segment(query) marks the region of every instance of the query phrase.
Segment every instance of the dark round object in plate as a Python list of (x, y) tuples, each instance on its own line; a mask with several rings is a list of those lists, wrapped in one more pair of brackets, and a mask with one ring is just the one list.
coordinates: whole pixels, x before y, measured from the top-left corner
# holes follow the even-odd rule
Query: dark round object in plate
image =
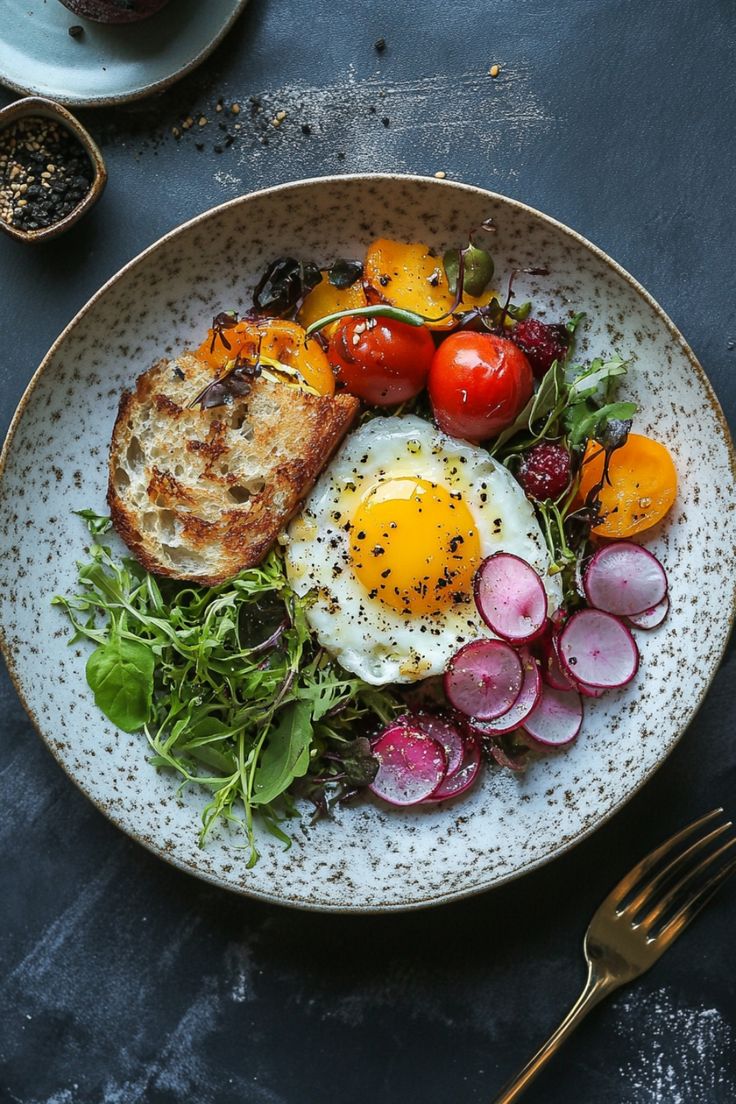
[(60, 0), (63, 4), (77, 16), (99, 22), (115, 24), (131, 23), (145, 19), (153, 15), (168, 3), (168, 0)]

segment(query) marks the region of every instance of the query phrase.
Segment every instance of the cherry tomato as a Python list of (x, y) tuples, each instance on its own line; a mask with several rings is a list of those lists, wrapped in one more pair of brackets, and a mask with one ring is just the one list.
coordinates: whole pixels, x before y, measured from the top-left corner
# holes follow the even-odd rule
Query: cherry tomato
[(533, 390), (533, 373), (527, 357), (511, 340), (488, 333), (460, 332), (449, 336), (436, 350), (430, 370), (428, 386), (435, 419), (439, 427), (450, 435), (476, 442), (490, 438), (511, 424), (531, 397)]
[(340, 323), (331, 338), (328, 351), (328, 359), (347, 391), (374, 405), (385, 406), (397, 404), (417, 395), (425, 385), (436, 347), (430, 333), (424, 326), (416, 326), (382, 317), (368, 318), (359, 316), (346, 319)]

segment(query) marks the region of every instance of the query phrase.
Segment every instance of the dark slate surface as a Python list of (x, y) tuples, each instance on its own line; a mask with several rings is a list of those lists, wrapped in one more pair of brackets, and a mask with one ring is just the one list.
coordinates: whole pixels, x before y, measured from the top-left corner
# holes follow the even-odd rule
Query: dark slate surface
[[(368, 919), (302, 915), (235, 898), (170, 869), (117, 832), (76, 792), (34, 734), (6, 677), (2, 683), (0, 788), (0, 1100), (32, 1104), (210, 1104), (314, 1104), (345, 1099), (360, 1104), (487, 1102), (566, 1010), (584, 978), (579, 943), (589, 915), (612, 881), (663, 835), (718, 802), (735, 810), (734, 658), (731, 650), (701, 711), (684, 740), (643, 793), (590, 840), (543, 871), (481, 898), (421, 914)], [(35, 251), (0, 241), (0, 409), (4, 430), (34, 368), (58, 332), (103, 280), (159, 235), (194, 214), (249, 189), (304, 176), (355, 170), (435, 171), (505, 192), (551, 213), (589, 236), (639, 277), (683, 329), (705, 366), (733, 423), (736, 409), (732, 212), (736, 203), (733, 151), (736, 9), (729, 0), (513, 0), (367, 4), (362, 0), (253, 0), (239, 26), (203, 69), (157, 100), (82, 116), (103, 144), (111, 180), (102, 204), (72, 234)], [(736, 890), (732, 885), (650, 975), (595, 1012), (527, 1100), (552, 1104), (724, 1104), (736, 1100), (736, 996), (731, 956)], [(262, 96), (265, 118), (284, 107), (289, 116), (278, 132), (243, 111), (238, 142), (218, 155), (215, 100)], [(176, 142), (170, 131), (187, 112), (211, 120)], [(493, 61), (503, 66), (497, 83), (486, 75)], [(389, 43), (380, 57), (372, 47), (379, 35)]]

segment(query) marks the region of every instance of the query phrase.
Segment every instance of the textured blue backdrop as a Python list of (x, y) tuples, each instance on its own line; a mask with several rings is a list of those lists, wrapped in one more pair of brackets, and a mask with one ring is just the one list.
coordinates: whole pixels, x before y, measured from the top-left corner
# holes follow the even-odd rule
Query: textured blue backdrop
[[(530, 1053), (575, 996), (583, 976), (580, 942), (588, 917), (615, 877), (667, 832), (717, 802), (735, 809), (734, 658), (731, 650), (690, 733), (643, 793), (593, 838), (546, 869), (478, 899), (418, 915), (373, 919), (301, 915), (230, 897), (169, 868), (117, 832), (74, 789), (31, 730), (6, 677), (0, 684), (0, 1100), (25, 1104), (315, 1104), (346, 1099), (356, 1104), (482, 1104)], [(437, 171), (520, 198), (568, 223), (602, 246), (643, 282), (682, 328), (712, 379), (732, 425), (736, 419), (736, 324), (733, 307), (736, 6), (729, 0), (472, 0), (383, 3), (360, 0), (254, 0), (227, 41), (201, 70), (160, 98), (82, 117), (103, 145), (111, 180), (99, 207), (67, 237), (34, 250), (0, 240), (0, 422), (4, 431), (28, 379), (52, 340), (99, 284), (162, 233), (205, 208), (254, 188), (305, 176), (360, 170)], [(527, 1100), (549, 1104), (731, 1104), (736, 1098), (736, 1000), (732, 953), (736, 890), (731, 886), (650, 975), (595, 1012)], [(234, 144), (224, 149), (217, 98), (242, 103)], [(177, 139), (171, 132), (188, 114), (196, 123)], [(281, 109), (288, 113), (279, 129), (268, 122)], [(498, 81), (486, 73), (492, 62), (502, 66)], [(258, 96), (262, 110), (253, 114), (247, 97)]]

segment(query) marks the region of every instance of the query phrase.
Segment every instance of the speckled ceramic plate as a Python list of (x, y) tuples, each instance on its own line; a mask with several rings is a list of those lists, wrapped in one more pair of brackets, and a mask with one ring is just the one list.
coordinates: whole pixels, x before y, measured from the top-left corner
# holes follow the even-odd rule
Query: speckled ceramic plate
[[(245, 6), (248, 0), (171, 0), (159, 13), (145, 20), (124, 25), (110, 25), (83, 19), (55, 0), (0, 0), (0, 83), (21, 92), (37, 94), (76, 106), (103, 106), (133, 100), (164, 89), (199, 65), (221, 41)], [(73, 39), (67, 32), (72, 25), (82, 26), (83, 36)]]
[[(733, 617), (735, 577), (725, 552), (736, 544), (734, 457), (723, 415), (703, 371), (673, 324), (640, 286), (600, 251), (566, 227), (517, 202), (471, 187), (411, 177), (372, 176), (321, 179), (270, 189), (216, 208), (168, 235), (124, 268), (80, 312), (46, 356), (21, 403), (4, 450), (0, 523), (7, 551), (0, 559), (0, 624), (11, 674), (37, 728), (69, 775), (111, 820), (154, 851), (187, 871), (239, 892), (282, 903), (325, 910), (363, 911), (401, 909), (445, 901), (491, 887), (546, 862), (595, 829), (636, 791), (673, 748), (699, 705), (719, 662)], [(491, 215), (499, 228), (494, 244), (497, 272), (547, 264), (550, 276), (518, 278), (517, 293), (554, 318), (574, 305), (590, 315), (581, 338), (582, 356), (618, 351), (634, 360), (626, 389), (642, 406), (638, 426), (665, 441), (676, 458), (682, 487), (672, 515), (650, 543), (669, 570), (673, 609), (666, 629), (641, 636), (641, 673), (629, 688), (588, 703), (583, 734), (573, 747), (536, 763), (521, 777), (489, 768), (475, 790), (455, 803), (416, 810), (386, 809), (368, 800), (337, 812), (334, 821), (297, 825), (290, 851), (264, 833), (261, 862), (248, 872), (239, 838), (223, 828), (202, 851), (197, 846), (198, 819), (206, 798), (196, 790), (180, 795), (174, 779), (149, 767), (144, 739), (114, 730), (95, 708), (84, 678), (84, 649), (67, 647), (67, 623), (49, 602), (55, 592), (72, 590), (86, 535), (72, 510), (90, 506), (104, 510), (107, 449), (120, 391), (157, 358), (198, 340), (214, 312), (249, 304), (252, 287), (267, 261), (285, 252), (324, 261), (362, 253), (367, 241), (378, 234), (428, 241), (441, 250)]]

